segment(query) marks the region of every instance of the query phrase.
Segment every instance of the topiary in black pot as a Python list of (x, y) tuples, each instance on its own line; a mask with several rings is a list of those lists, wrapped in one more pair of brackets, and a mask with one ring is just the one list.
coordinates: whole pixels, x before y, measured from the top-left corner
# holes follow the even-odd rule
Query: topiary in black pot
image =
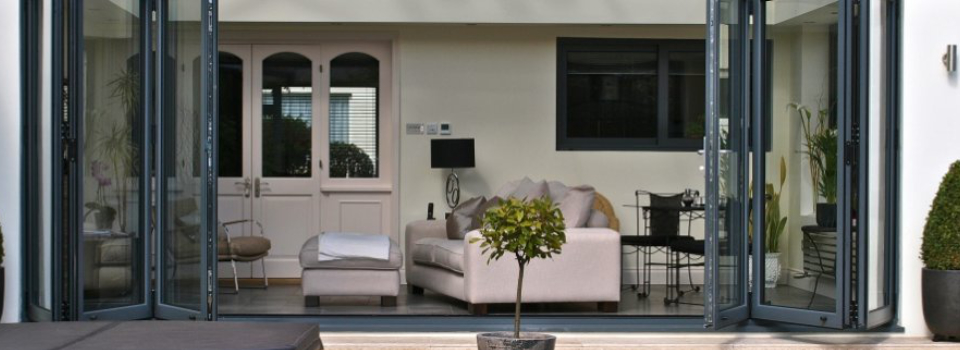
[(924, 230), (921, 257), (925, 266), (922, 272), (922, 299), (924, 315), (927, 326), (934, 335), (934, 340), (960, 340), (960, 161), (954, 162), (943, 179), (928, 216)]

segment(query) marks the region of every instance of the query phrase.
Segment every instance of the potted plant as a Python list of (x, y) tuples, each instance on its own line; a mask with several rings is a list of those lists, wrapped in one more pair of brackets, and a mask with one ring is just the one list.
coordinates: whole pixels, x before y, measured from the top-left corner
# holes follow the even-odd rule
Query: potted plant
[(779, 279), (781, 269), (780, 260), (780, 252), (779, 243), (785, 231), (788, 218), (781, 215), (780, 201), (784, 184), (787, 176), (785, 159), (781, 157), (779, 182), (779, 187), (775, 188), (773, 184), (769, 183), (765, 184), (765, 221), (764, 225), (765, 239), (765, 288), (775, 288)]
[(489, 263), (509, 254), (515, 258), (519, 268), (515, 306), (514, 333), (505, 332), (483, 333), (477, 336), (479, 349), (553, 349), (557, 338), (549, 334), (520, 332), (521, 303), (524, 273), (525, 267), (534, 259), (550, 258), (555, 254), (560, 254), (562, 245), (566, 243), (565, 228), (562, 213), (549, 198), (542, 198), (526, 201), (515, 198), (500, 201), (499, 205), (488, 210), (482, 217), (481, 237), (473, 238), (470, 243), (481, 242), (482, 254), (487, 255)]
[(813, 193), (817, 197), (816, 212), (817, 225), (823, 227), (836, 227), (837, 211), (836, 203), (837, 199), (837, 129), (829, 124), (829, 109), (820, 108), (815, 119), (809, 108), (797, 103), (792, 103), (787, 106), (798, 113), (804, 140), (805, 153), (808, 158)]
[(112, 228), (117, 212), (114, 208), (108, 205), (104, 193), (106, 188), (112, 184), (111, 179), (104, 174), (108, 167), (107, 165), (99, 161), (93, 161), (91, 164), (91, 174), (97, 182), (98, 186), (95, 200), (84, 204), (88, 211), (85, 217), (93, 213), (97, 230), (108, 230)]
[(3, 240), (3, 233), (2, 226), (0, 226), (0, 317), (2, 317), (3, 313), (4, 298), (5, 288), (5, 274), (4, 257), (5, 259)]
[(922, 271), (922, 302), (924, 316), (927, 326), (934, 335), (934, 340), (960, 339), (960, 161), (953, 163), (943, 179), (928, 215), (923, 233), (921, 257), (925, 266)]

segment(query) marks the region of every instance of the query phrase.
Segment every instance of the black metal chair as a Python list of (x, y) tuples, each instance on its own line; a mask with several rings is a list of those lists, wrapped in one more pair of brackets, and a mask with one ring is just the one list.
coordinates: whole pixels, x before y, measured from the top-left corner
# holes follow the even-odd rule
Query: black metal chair
[[(694, 238), (680, 235), (680, 213), (676, 210), (656, 209), (660, 208), (679, 208), (682, 204), (682, 194), (670, 195), (660, 195), (645, 191), (639, 190), (635, 193), (637, 200), (637, 209), (640, 210), (639, 203), (640, 196), (649, 195), (649, 217), (645, 217), (644, 234), (630, 235), (621, 236), (621, 246), (634, 246), (637, 250), (637, 288), (639, 297), (646, 297), (650, 295), (652, 269), (652, 265), (669, 266), (670, 247), (673, 242), (685, 240), (692, 240)], [(652, 256), (656, 252), (664, 253), (666, 257), (664, 263), (653, 263)], [(640, 263), (641, 255), (643, 255), (643, 264), (641, 269)]]
[[(672, 263), (667, 266), (668, 274), (667, 291), (667, 295), (664, 299), (665, 304), (677, 303), (678, 304), (682, 303), (679, 299), (686, 293), (681, 288), (680, 275), (680, 271), (683, 267), (688, 269), (688, 275), (691, 285), (691, 291), (699, 292), (699, 287), (692, 287), (692, 276), (689, 269), (694, 266), (704, 266), (704, 262), (691, 262), (691, 256), (694, 255), (701, 257), (705, 256), (705, 240), (691, 240), (673, 241), (670, 246), (670, 251)], [(687, 259), (686, 263), (682, 263), (683, 256)], [(683, 303), (688, 304), (701, 305), (694, 303)], [(669, 273), (672, 268), (674, 273)]]

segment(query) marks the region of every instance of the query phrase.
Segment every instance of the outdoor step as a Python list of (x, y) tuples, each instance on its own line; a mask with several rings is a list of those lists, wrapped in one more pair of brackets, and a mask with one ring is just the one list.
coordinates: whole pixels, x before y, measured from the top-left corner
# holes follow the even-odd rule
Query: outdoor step
[[(930, 338), (892, 334), (806, 334), (802, 335), (780, 334), (749, 334), (659, 333), (633, 334), (613, 333), (555, 333), (558, 337), (557, 349), (605, 349), (626, 350), (635, 349), (654, 350), (658, 349), (681, 350), (742, 349), (751, 350), (786, 349), (795, 350), (818, 349), (915, 349), (919, 348), (960, 349), (960, 343), (931, 342)], [(330, 333), (322, 332), (321, 337), (326, 350), (401, 350), (424, 349), (436, 350), (451, 349), (476, 349), (476, 333)]]

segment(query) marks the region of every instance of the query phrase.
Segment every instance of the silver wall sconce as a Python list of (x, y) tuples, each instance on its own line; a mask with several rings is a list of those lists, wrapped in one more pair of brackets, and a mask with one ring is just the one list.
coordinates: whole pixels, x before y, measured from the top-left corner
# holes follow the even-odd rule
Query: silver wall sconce
[(942, 57), (942, 61), (948, 73), (952, 73), (956, 72), (957, 68), (957, 45), (951, 44), (947, 45), (947, 49), (946, 53)]

